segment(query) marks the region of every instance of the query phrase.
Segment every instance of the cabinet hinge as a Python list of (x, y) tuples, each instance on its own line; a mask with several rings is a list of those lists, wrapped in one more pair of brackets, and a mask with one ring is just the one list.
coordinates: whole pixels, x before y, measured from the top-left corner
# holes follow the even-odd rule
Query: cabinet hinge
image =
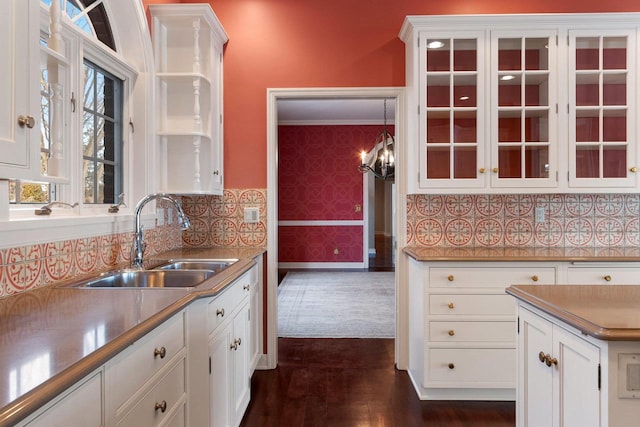
[(520, 319), (518, 315), (517, 320), (517, 333), (519, 336), (520, 330)]
[(209, 374), (211, 374), (212, 370), (212, 360), (210, 356), (209, 358)]
[(419, 49), (420, 45), (420, 37), (418, 37), (417, 40), (417, 46)]
[(417, 108), (417, 114), (420, 115), (420, 105), (418, 105)]
[(556, 46), (558, 46), (558, 42), (559, 44), (558, 39), (558, 35), (555, 36), (556, 42)]
[(251, 310), (248, 310), (248, 319), (250, 322), (251, 318)]
[(598, 369), (597, 373), (598, 379), (598, 390), (601, 390), (601, 366), (602, 365), (598, 364)]
[(556, 182), (560, 181), (559, 180), (559, 173), (560, 172), (556, 171)]
[(567, 182), (571, 181), (570, 180), (570, 172), (567, 172)]
[(556, 114), (558, 114), (558, 105), (556, 102), (555, 106)]

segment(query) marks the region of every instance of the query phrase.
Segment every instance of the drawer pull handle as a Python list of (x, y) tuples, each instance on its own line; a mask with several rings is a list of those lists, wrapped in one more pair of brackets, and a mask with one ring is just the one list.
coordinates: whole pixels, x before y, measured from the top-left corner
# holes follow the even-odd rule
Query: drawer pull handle
[(610, 275), (606, 275), (605, 277), (604, 275), (604, 280), (608, 282), (609, 282), (613, 279), (612, 278)]
[(454, 336), (455, 334), (454, 330), (449, 330), (448, 333), (449, 336)]
[(30, 129), (32, 129), (35, 125), (35, 120), (33, 116), (29, 115), (24, 116), (19, 114), (18, 119), (18, 123), (20, 127), (25, 127), (25, 126)]
[(155, 411), (160, 410), (162, 414), (163, 413), (166, 411), (167, 407), (167, 402), (164, 400), (160, 402), (156, 402), (155, 407)]
[(634, 172), (633, 173), (637, 172), (638, 168), (637, 170), (637, 167), (631, 167), (630, 170), (630, 172)]
[(218, 317), (219, 316), (224, 317), (225, 313), (225, 311), (223, 307), (222, 309), (218, 309), (216, 312), (216, 317)]
[(495, 166), (492, 170), (493, 173), (498, 173), (499, 171), (500, 170), (496, 167)]
[(159, 349), (158, 348), (154, 349), (154, 358), (160, 356), (161, 359), (164, 359), (166, 355), (166, 349), (164, 346)]
[(453, 302), (449, 302), (448, 304), (448, 308), (451, 309), (453, 309), (455, 306)]
[(449, 275), (447, 278), (449, 282), (453, 282), (454, 281), (454, 277), (453, 275)]
[(536, 275), (533, 275), (531, 278), (533, 282), (537, 282), (539, 279), (540, 278)]
[(449, 369), (452, 370), (456, 367), (455, 366), (453, 363), (449, 363), (448, 366)]
[(486, 172), (486, 168), (483, 167), (479, 169), (479, 172), (483, 174)]
[(250, 290), (250, 285), (245, 285), (244, 287), (243, 285), (243, 290), (248, 291)]

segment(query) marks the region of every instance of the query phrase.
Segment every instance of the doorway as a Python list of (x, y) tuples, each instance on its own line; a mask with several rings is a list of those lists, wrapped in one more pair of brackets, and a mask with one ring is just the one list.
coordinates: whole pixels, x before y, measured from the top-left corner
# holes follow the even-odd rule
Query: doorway
[[(401, 125), (404, 100), (404, 88), (387, 88), (321, 89), (268, 89), (267, 123), (268, 166), (267, 193), (267, 293), (267, 354), (265, 367), (274, 369), (277, 364), (277, 301), (278, 271), (278, 133), (278, 101), (287, 100), (342, 100), (393, 99), (397, 106), (394, 124), (396, 136), (396, 165), (402, 170), (403, 153)], [(400, 215), (396, 215), (392, 225), (398, 244), (403, 244), (406, 240), (406, 214), (402, 208)], [(398, 349), (405, 345), (404, 332), (406, 325), (404, 319), (397, 317), (396, 328), (396, 359), (398, 355)], [(396, 299), (403, 299), (396, 301), (396, 314), (404, 305), (404, 291), (398, 287), (398, 278), (403, 274), (396, 271)], [(394, 192), (394, 206), (404, 206), (405, 202), (399, 204), (397, 200), (407, 200), (404, 185), (400, 184)], [(364, 245), (364, 249), (368, 252), (368, 246)]]

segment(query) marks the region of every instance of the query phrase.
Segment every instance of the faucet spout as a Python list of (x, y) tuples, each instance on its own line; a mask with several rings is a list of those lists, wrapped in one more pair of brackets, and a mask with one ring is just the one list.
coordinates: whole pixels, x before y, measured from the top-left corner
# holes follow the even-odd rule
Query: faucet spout
[(174, 205), (177, 211), (181, 231), (190, 228), (190, 222), (179, 203), (174, 198), (168, 194), (162, 193), (154, 193), (146, 196), (139, 201), (135, 208), (134, 213), (135, 220), (134, 225), (135, 228), (131, 254), (131, 266), (135, 268), (143, 268), (143, 256), (146, 245), (144, 240), (143, 227), (141, 223), (141, 212), (145, 205), (154, 200), (165, 200)]

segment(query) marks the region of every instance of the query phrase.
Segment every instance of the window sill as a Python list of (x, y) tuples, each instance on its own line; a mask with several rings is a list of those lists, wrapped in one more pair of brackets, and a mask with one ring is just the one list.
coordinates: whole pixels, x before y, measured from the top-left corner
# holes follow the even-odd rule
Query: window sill
[[(105, 214), (88, 216), (54, 214), (50, 216), (37, 216), (13, 218), (9, 220), (0, 221), (0, 231), (3, 237), (0, 248), (8, 248), (50, 242), (83, 238), (88, 237), (129, 232), (133, 231), (134, 217), (132, 213)], [(153, 229), (156, 225), (156, 214), (143, 214), (141, 220), (145, 229)]]

